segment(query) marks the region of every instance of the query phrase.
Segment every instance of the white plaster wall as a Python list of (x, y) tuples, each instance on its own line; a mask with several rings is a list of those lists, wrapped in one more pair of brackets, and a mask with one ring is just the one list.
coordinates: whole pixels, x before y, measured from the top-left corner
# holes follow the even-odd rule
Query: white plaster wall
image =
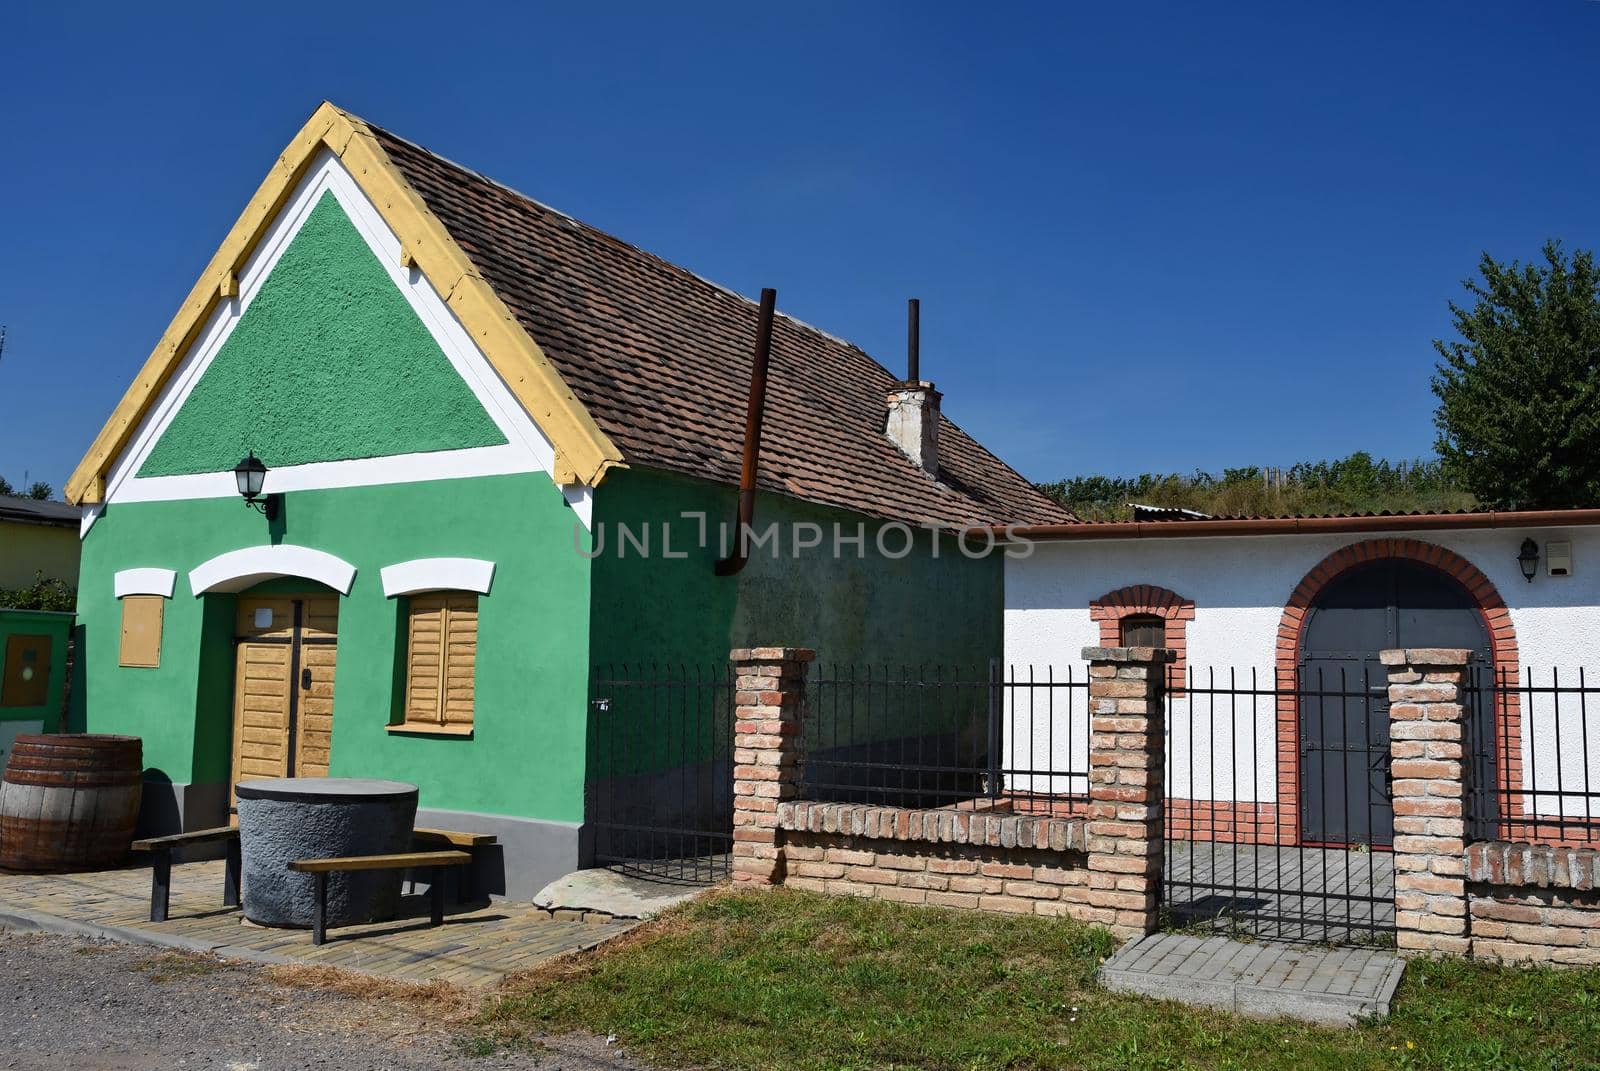
[[(1600, 686), (1600, 529), (1581, 527), (1321, 535), (1093, 540), (1035, 544), (1029, 557), (1006, 559), (1005, 655), (1010, 674), (1085, 675), (1081, 648), (1099, 644), (1099, 625), (1089, 618), (1089, 602), (1123, 586), (1145, 583), (1165, 587), (1195, 602), (1195, 619), (1187, 624), (1188, 660), (1195, 685), (1230, 689), (1273, 688), (1277, 628), (1285, 602), (1307, 572), (1342, 546), (1374, 538), (1411, 538), (1448, 547), (1491, 578), (1511, 612), (1524, 666), (1531, 667), (1535, 686), (1548, 686), (1557, 671), (1562, 685), (1575, 684), (1582, 669), (1590, 685)], [(1275, 711), (1272, 696), (1231, 698), (1196, 693), (1173, 701), (1169, 715), (1171, 793), (1192, 798), (1271, 801), (1275, 796)], [(1586, 781), (1600, 792), (1600, 701), (1581, 709), (1577, 695), (1560, 697), (1559, 734), (1554, 696), (1534, 695), (1524, 712), (1524, 764), (1539, 789), (1538, 812), (1600, 815), (1600, 802), (1586, 803), (1576, 795)], [(1572, 544), (1573, 576), (1550, 577), (1542, 570), (1531, 584), (1523, 578), (1516, 558), (1522, 541), (1531, 536), (1541, 545), (1564, 538)], [(1087, 753), (1087, 714), (1080, 708), (1064, 721), (1054, 747), (1033, 738), (1033, 771), (1083, 769), (1081, 761), (1067, 766), (1062, 738), (1071, 740), (1074, 758)], [(1007, 752), (1028, 753), (1027, 729), (1008, 723)], [(1189, 741), (1209, 738), (1211, 746), (1191, 747)]]

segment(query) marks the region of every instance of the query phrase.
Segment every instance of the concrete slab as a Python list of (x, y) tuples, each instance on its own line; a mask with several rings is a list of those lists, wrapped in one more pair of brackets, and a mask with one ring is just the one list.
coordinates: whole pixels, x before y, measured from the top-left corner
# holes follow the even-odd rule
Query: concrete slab
[(1392, 853), (1168, 839), (1165, 862), (1165, 906), (1180, 925), (1210, 924), (1218, 933), (1235, 936), (1246, 934), (1263, 939), (1331, 943), (1363, 940), (1394, 932)]
[(533, 899), (534, 906), (553, 912), (583, 912), (623, 919), (648, 919), (668, 908), (692, 899), (706, 892), (711, 886), (695, 883), (671, 882), (605, 868), (591, 868), (572, 872), (548, 884)]
[(1274, 942), (1243, 943), (1222, 937), (1200, 938), (1185, 934), (1158, 933), (1127, 943), (1099, 969), (1100, 984), (1112, 990), (1230, 1011), (1258, 1018), (1292, 1018), (1327, 1026), (1352, 1026), (1362, 1017), (1386, 1015), (1406, 964), (1393, 952), (1373, 949), (1321, 948)]

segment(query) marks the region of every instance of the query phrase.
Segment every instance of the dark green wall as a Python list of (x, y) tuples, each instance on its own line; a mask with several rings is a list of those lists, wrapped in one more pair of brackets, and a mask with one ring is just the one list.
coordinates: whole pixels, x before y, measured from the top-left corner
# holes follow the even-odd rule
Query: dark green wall
[[(933, 534), (919, 528), (913, 553), (897, 560), (880, 554), (875, 539), (880, 521), (766, 492), (757, 497), (755, 529), (777, 520), (782, 538), (782, 556), (774, 561), (769, 550), (756, 552), (743, 572), (727, 579), (713, 574), (720, 525), (731, 524), (737, 493), (733, 488), (655, 470), (631, 469), (612, 473), (595, 494), (595, 533), (606, 541), (593, 563), (591, 612), (592, 656), (596, 662), (721, 663), (734, 646), (783, 644), (816, 648), (822, 662), (982, 667), (1002, 649), (1003, 563), (999, 551), (977, 561), (963, 555), (952, 538), (940, 538), (935, 558)], [(791, 526), (807, 521), (824, 528), (824, 544), (792, 557)], [(849, 535), (865, 524), (864, 558), (850, 545), (835, 559), (831, 539), (835, 522)], [(636, 534), (649, 528), (650, 555), (642, 556), (633, 544), (619, 545), (619, 525)], [(666, 559), (661, 544), (661, 523), (671, 523), (671, 552), (685, 557)], [(711, 546), (699, 547), (700, 521), (683, 513), (704, 513)], [(885, 544), (897, 552), (903, 541), (897, 536)]]

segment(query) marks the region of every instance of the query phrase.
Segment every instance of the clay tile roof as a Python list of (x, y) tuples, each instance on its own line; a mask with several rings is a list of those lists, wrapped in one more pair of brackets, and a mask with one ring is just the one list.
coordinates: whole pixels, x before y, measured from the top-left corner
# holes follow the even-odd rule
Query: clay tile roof
[[(757, 306), (746, 299), (378, 128), (372, 128), (382, 147), (554, 364), (574, 393), (632, 465), (670, 470), (728, 484), (738, 484)], [(780, 314), (775, 322), (760, 464), (761, 488), (882, 518), (955, 525), (1071, 522), (1070, 514), (947, 419), (940, 421), (940, 479), (930, 479), (885, 437), (886, 398), (898, 378), (856, 346)]]

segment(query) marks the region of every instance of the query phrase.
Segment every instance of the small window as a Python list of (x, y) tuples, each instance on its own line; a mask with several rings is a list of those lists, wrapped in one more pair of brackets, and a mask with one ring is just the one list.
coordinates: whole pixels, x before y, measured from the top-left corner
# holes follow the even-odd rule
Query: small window
[(474, 680), (478, 621), (478, 595), (446, 592), (410, 596), (407, 614), (408, 627), (405, 708), (401, 728), (427, 732), (468, 733), (473, 729), (475, 690)]
[(159, 666), (165, 599), (162, 595), (141, 594), (124, 596), (121, 600), (122, 618), (119, 657), (119, 665), (125, 667), (153, 668)]
[(1121, 647), (1149, 647), (1158, 648), (1166, 646), (1165, 619), (1154, 614), (1134, 614), (1122, 618), (1120, 622), (1120, 637)]

